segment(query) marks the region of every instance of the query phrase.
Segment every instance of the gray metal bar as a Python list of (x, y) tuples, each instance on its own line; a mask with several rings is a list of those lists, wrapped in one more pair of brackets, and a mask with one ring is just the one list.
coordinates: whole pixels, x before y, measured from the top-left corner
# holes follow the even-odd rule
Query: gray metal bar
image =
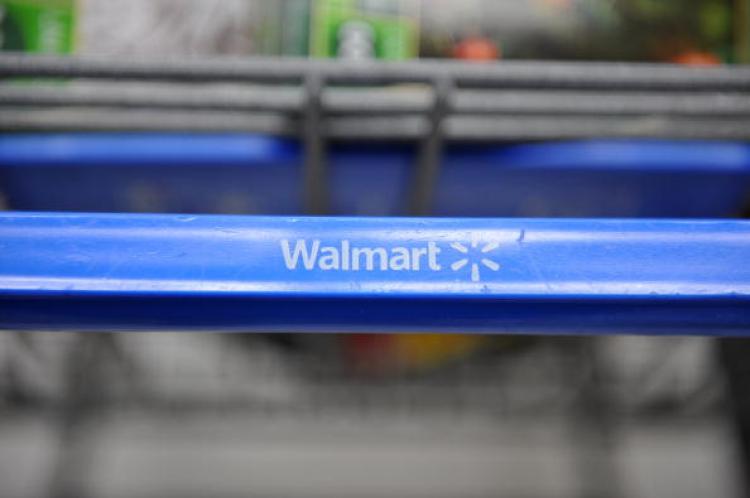
[(435, 97), (432, 87), (425, 85), (392, 85), (387, 87), (375, 88), (329, 88), (323, 94), (323, 105), (325, 110), (330, 113), (372, 114), (399, 113), (430, 113), (435, 103)]
[(318, 215), (326, 214), (329, 208), (327, 162), (326, 145), (321, 96), (325, 82), (319, 74), (310, 73), (305, 81), (306, 101), (302, 133), (302, 138), (305, 148), (305, 204), (309, 214)]
[(435, 185), (440, 171), (444, 140), (444, 121), (448, 112), (448, 100), (453, 88), (453, 82), (447, 78), (440, 78), (434, 82), (435, 102), (430, 118), (430, 128), (420, 146), (412, 188), (410, 212), (415, 216), (426, 216), (431, 212)]
[(484, 64), (450, 61), (365, 62), (354, 64), (340, 61), (285, 58), (237, 58), (176, 60), (116, 60), (100, 57), (65, 57), (46, 55), (30, 55), (9, 54), (0, 56), (0, 77), (43, 77), (66, 78), (86, 77), (116, 79), (176, 80), (185, 81), (301, 82), (306, 74), (312, 72), (320, 74), (332, 83), (343, 82), (369, 84), (396, 82), (430, 82), (439, 77), (450, 77), (460, 87), (570, 88), (637, 89), (659, 88), (677, 90), (735, 90), (746, 91), (750, 86), (750, 67), (690, 67), (656, 64), (557, 62), (525, 62), (511, 61)]
[(429, 118), (425, 116), (406, 115), (408, 116), (391, 116), (385, 117), (381, 116), (369, 117), (330, 117), (326, 119), (326, 133), (329, 138), (339, 140), (355, 140), (359, 139), (372, 140), (384, 140), (411, 141), (421, 139), (429, 133), (431, 128)]
[[(661, 116), (584, 116), (549, 114), (534, 115), (512, 115), (493, 117), (472, 115), (450, 116), (445, 119), (445, 139), (467, 141), (568, 139), (583, 138), (645, 138), (750, 140), (750, 127), (745, 119), (675, 117)], [(219, 132), (234, 131), (286, 135), (296, 135), (300, 129), (298, 121), (282, 114), (205, 111), (160, 111), (137, 109), (99, 108), (67, 108), (41, 109), (29, 107), (0, 109), (0, 131), (10, 132), (31, 131), (182, 131)], [(425, 136), (430, 130), (429, 120), (426, 116), (409, 115), (403, 116), (345, 117), (325, 117), (326, 137), (338, 140), (414, 140)]]
[[(253, 86), (232, 84), (192, 84), (108, 81), (89, 81), (82, 83), (74, 81), (66, 84), (36, 84), (32, 85), (0, 84), (0, 105), (14, 106), (29, 105), (35, 106), (138, 107), (174, 109), (184, 108), (197, 109), (218, 109), (302, 112), (305, 104), (303, 87), (257, 85)], [(348, 88), (326, 89), (321, 94), (321, 104), (327, 112), (340, 113), (408, 113), (429, 112), (434, 99), (429, 88), (392, 86), (384, 88)]]
[(11, 84), (0, 85), (0, 105), (12, 106), (27, 105), (37, 106), (138, 107), (158, 109), (209, 109), (299, 112), (304, 104), (302, 88), (289, 87), (247, 86), (206, 84), (202, 85), (131, 82), (117, 82), (72, 82), (68, 84), (25, 85)]
[(99, 108), (61, 108), (49, 109), (8, 107), (0, 109), (0, 131), (10, 132), (31, 131), (187, 131), (210, 132), (231, 132), (236, 131), (282, 135), (295, 135), (299, 127), (296, 121), (280, 114), (257, 113), (250, 115), (243, 112), (222, 112), (197, 110), (187, 111), (159, 111), (139, 109)]
[[(0, 105), (13, 106), (30, 105), (34, 106), (139, 107), (159, 109), (195, 109), (302, 112), (304, 101), (302, 89), (296, 87), (248, 86), (207, 84), (147, 84), (135, 82), (88, 82), (63, 85), (0, 85)], [(620, 92), (553, 90), (493, 90), (476, 89), (454, 91), (449, 100), (450, 112), (462, 114), (606, 114), (612, 115), (663, 114), (701, 116), (750, 116), (750, 93), (706, 92)], [(326, 113), (351, 114), (379, 114), (428, 113), (434, 104), (435, 97), (429, 87), (392, 86), (383, 88), (329, 88), (322, 91), (321, 104)]]
[(471, 141), (572, 139), (587, 138), (646, 138), (728, 140), (750, 140), (750, 127), (745, 119), (693, 119), (686, 117), (646, 116), (622, 117), (602, 116), (598, 117), (588, 116), (542, 115), (533, 117), (509, 115), (502, 117), (453, 116), (446, 119), (446, 135), (454, 140)]
[(704, 92), (624, 92), (537, 90), (493, 90), (475, 89), (455, 92), (452, 97), (451, 110), (457, 113), (480, 114), (507, 114), (540, 113), (625, 115), (644, 114), (695, 115), (716, 116), (750, 116), (750, 93)]

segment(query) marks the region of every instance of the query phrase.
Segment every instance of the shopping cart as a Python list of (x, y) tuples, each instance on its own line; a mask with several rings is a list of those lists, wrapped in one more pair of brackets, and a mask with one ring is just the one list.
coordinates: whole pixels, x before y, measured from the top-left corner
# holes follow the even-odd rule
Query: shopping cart
[[(355, 64), (277, 59), (158, 62), (11, 55), (0, 57), (0, 130), (0, 188), (8, 211), (0, 215), (0, 328), (17, 331), (56, 330), (96, 331), (183, 330), (266, 332), (448, 332), (494, 334), (613, 335), (617, 334), (745, 336), (750, 328), (750, 224), (740, 220), (750, 192), (749, 72), (745, 69), (608, 64), (505, 63), (486, 65), (439, 62)], [(586, 340), (553, 347), (559, 358), (585, 371), (574, 391), (573, 421), (597, 432), (592, 446), (606, 446), (612, 427), (594, 356)], [(83, 335), (93, 349), (81, 349), (66, 420), (78, 420), (90, 413), (92, 393), (108, 392), (92, 373), (118, 354), (115, 336)], [(617, 478), (604, 459), (583, 462), (582, 472), (612, 493)], [(507, 412), (509, 404), (498, 401), (489, 412)], [(357, 394), (371, 389), (356, 383)]]
[[(348, 65), (336, 62), (270, 59), (157, 63), (10, 55), (0, 58), (0, 70), (6, 78), (44, 78), (26, 86), (7, 81), (0, 90), (1, 128), (13, 131), (93, 130), (100, 134), (5, 135), (0, 142), (0, 165), (6, 201), (13, 210), (182, 212), (182, 216), (7, 213), (3, 217), (4, 316), (8, 326), (108, 326), (117, 327), (192, 326), (285, 330), (319, 329), (352, 330), (567, 330), (739, 334), (748, 329), (748, 227), (743, 221), (577, 221), (398, 219), (233, 218), (190, 216), (186, 213), (363, 214), (523, 217), (724, 217), (740, 215), (750, 190), (748, 71), (743, 68), (688, 68), (642, 65), (511, 63), (492, 65), (429, 62)], [(176, 129), (193, 134), (142, 134)], [(201, 306), (183, 306), (192, 298)], [(513, 144), (554, 139), (558, 142)]]

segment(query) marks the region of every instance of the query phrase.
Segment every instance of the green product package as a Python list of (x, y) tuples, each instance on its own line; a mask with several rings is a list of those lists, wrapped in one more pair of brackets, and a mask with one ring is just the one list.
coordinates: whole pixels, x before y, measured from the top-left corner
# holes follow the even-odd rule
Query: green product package
[(418, 2), (411, 0), (314, 0), (311, 22), (311, 55), (318, 57), (333, 58), (363, 59), (374, 58), (388, 60), (400, 60), (418, 57)]
[(69, 53), (73, 52), (75, 45), (76, 0), (0, 0), (0, 49), (4, 50), (43, 53)]

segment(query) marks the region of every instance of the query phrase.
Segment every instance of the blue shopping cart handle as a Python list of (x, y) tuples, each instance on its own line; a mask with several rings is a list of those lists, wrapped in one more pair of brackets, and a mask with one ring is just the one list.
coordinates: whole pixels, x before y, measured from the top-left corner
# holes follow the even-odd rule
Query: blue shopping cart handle
[(511, 333), (609, 333), (750, 335), (750, 221), (719, 221), (335, 218), (16, 213), (0, 214), (0, 329), (158, 330), (171, 329), (308, 332), (321, 331), (352, 332), (437, 331)]

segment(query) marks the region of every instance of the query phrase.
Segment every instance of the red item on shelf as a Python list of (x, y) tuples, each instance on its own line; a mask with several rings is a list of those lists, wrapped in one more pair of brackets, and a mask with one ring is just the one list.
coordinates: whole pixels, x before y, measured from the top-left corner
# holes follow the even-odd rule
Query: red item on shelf
[(483, 37), (469, 37), (456, 44), (453, 50), (453, 54), (454, 58), (467, 60), (484, 61), (499, 59), (501, 55), (500, 51), (496, 44), (490, 39)]
[(712, 66), (721, 64), (722, 62), (717, 56), (709, 52), (693, 51), (688, 51), (680, 54), (672, 58), (672, 62), (685, 65), (698, 66)]

